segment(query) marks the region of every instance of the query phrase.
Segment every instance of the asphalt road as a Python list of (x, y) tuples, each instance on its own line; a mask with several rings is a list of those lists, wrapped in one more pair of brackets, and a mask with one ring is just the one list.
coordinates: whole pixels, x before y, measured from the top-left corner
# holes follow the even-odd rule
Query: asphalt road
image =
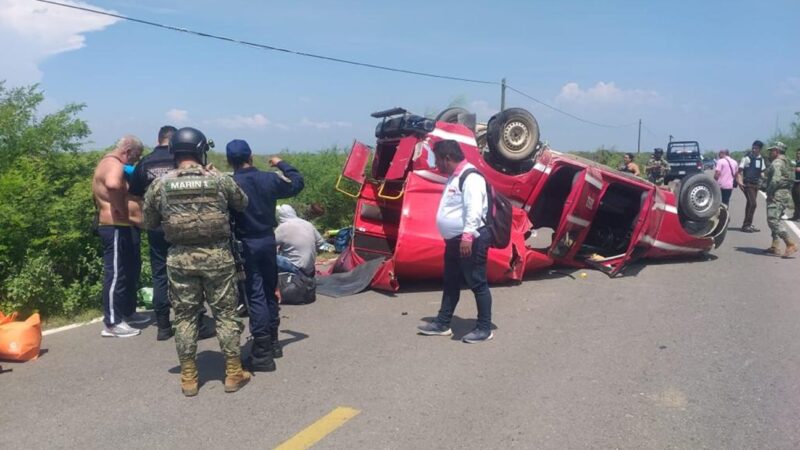
[[(222, 359), (215, 340), (202, 341), (199, 356), (202, 386), (198, 397), (187, 399), (180, 394), (174, 342), (156, 342), (154, 326), (132, 339), (100, 339), (98, 323), (44, 337), (44, 354), (35, 362), (2, 365), (14, 371), (0, 375), (0, 449), (72, 448), (274, 448), (341, 405), (361, 412), (316, 444), (319, 449), (506, 448), (773, 448), (800, 448), (800, 300), (792, 288), (800, 262), (759, 255), (757, 250), (770, 245), (762, 198), (757, 213), (760, 234), (740, 233), (744, 197), (738, 191), (733, 198), (732, 229), (712, 260), (647, 264), (614, 281), (593, 270), (585, 278), (543, 273), (517, 286), (493, 288), (496, 338), (488, 343), (471, 346), (450, 338), (417, 336), (414, 326), (437, 311), (440, 294), (436, 285), (408, 286), (394, 297), (371, 291), (346, 299), (319, 298), (316, 304), (283, 308), (282, 339), (287, 347), (275, 373), (257, 375), (252, 383), (236, 394), (224, 394)], [(471, 329), (476, 310), (470, 293), (465, 291), (453, 329), (458, 337)]]

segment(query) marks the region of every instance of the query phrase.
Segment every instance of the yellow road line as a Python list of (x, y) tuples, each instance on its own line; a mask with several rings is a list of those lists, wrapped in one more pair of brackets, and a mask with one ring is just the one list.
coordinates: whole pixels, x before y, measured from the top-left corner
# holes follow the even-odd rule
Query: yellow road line
[(348, 421), (360, 413), (360, 411), (349, 407), (337, 407), (331, 412), (318, 420), (277, 447), (276, 450), (301, 450), (309, 448), (334, 431), (343, 425)]

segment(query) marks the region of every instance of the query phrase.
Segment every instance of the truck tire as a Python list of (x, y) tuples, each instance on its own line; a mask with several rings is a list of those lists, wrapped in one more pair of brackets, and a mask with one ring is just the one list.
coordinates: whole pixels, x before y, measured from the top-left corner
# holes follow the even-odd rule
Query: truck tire
[(680, 214), (688, 220), (700, 222), (707, 221), (712, 218), (718, 213), (721, 202), (721, 192), (719, 186), (714, 179), (703, 173), (698, 173), (682, 179), (678, 203)]
[(487, 132), (487, 143), (490, 151), (504, 160), (513, 163), (531, 158), (536, 150), (539, 140), (539, 127), (537, 121), (528, 111), (520, 108), (510, 108), (497, 114), (490, 119)]
[(436, 116), (434, 120), (449, 123), (458, 123), (458, 118), (459, 114), (469, 114), (469, 111), (464, 108), (458, 107), (451, 107), (442, 111)]

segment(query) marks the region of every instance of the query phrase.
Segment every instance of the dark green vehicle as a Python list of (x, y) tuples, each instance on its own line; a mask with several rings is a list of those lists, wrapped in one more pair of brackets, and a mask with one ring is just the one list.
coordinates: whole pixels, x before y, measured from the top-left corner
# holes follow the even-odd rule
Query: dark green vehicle
[(692, 174), (703, 172), (703, 163), (698, 141), (673, 141), (668, 144), (666, 155), (666, 159), (670, 167), (669, 173), (665, 177), (665, 184), (673, 180), (680, 179)]

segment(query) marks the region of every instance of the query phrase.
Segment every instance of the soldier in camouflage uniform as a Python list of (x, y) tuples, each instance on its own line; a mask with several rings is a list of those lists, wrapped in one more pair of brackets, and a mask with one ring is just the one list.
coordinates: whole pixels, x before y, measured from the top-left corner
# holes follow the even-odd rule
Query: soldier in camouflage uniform
[(781, 218), (785, 211), (792, 209), (791, 189), (794, 181), (793, 169), (790, 163), (784, 156), (786, 147), (783, 143), (778, 142), (769, 148), (771, 164), (767, 170), (764, 182), (764, 186), (767, 197), (767, 221), (772, 234), (772, 245), (764, 252), (773, 255), (780, 255), (779, 248), (781, 239), (787, 245), (782, 257), (789, 257), (797, 251), (797, 247), (788, 234), (782, 222)]
[(181, 385), (184, 396), (195, 396), (198, 391), (198, 376), (196, 362), (198, 330), (197, 315), (205, 298), (214, 313), (219, 344), (226, 359), (225, 392), (235, 392), (249, 381), (251, 375), (242, 369), (240, 355), (240, 337), (243, 326), (235, 311), (237, 300), (234, 262), (230, 247), (229, 209), (244, 211), (249, 199), (230, 177), (204, 167), (208, 143), (202, 132), (192, 128), (182, 128), (173, 134), (169, 146), (177, 167), (152, 183), (144, 197), (144, 224), (149, 230), (161, 226), (170, 245), (166, 264), (170, 298), (175, 314), (175, 340), (181, 368)]
[(656, 148), (654, 151), (645, 167), (646, 176), (648, 180), (657, 185), (663, 185), (665, 178), (669, 171), (669, 164), (663, 157), (664, 150), (660, 148)]

